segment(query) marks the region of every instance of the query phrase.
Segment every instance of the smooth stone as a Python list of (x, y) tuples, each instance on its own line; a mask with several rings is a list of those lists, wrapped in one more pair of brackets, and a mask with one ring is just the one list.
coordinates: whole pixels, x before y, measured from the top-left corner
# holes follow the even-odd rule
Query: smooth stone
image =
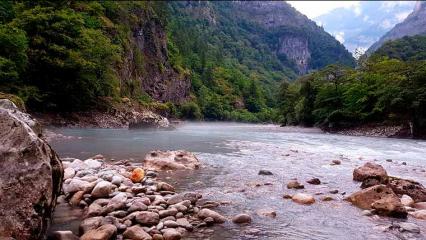
[(176, 214), (176, 218), (183, 218), (184, 216), (185, 215), (181, 212), (179, 212)]
[(135, 168), (132, 172), (131, 176), (130, 178), (133, 183), (140, 183), (143, 179), (145, 175), (145, 171), (141, 168)]
[(123, 237), (127, 239), (138, 240), (151, 240), (152, 238), (151, 236), (140, 227), (136, 225), (130, 227), (129, 226), (123, 234)]
[(117, 177), (116, 175), (112, 177), (111, 183), (115, 185), (120, 186), (120, 185), (122, 181), (122, 177), (118, 176)]
[(64, 171), (64, 180), (73, 178), (75, 176), (76, 172), (73, 168), (67, 167), (69, 168), (65, 168)]
[(182, 236), (181, 235), (178, 231), (172, 228), (170, 229), (168, 229), (164, 230), (163, 235), (164, 240), (180, 240)]
[(315, 198), (312, 196), (308, 194), (304, 193), (295, 193), (297, 194), (293, 195), (292, 200), (297, 203), (302, 204), (309, 205), (315, 203)]
[(418, 211), (410, 212), (410, 216), (411, 215), (416, 218), (419, 219), (426, 220), (426, 210), (416, 210)]
[(426, 210), (426, 202), (416, 202), (418, 203), (414, 203), (413, 207), (417, 209), (424, 210)]
[(201, 209), (198, 213), (198, 217), (202, 219), (204, 219), (210, 217), (215, 221), (213, 222), (220, 223), (224, 223), (226, 220), (226, 218), (220, 214), (212, 210), (205, 208), (203, 209)]
[(160, 191), (166, 191), (175, 192), (175, 188), (171, 185), (167, 183), (163, 182), (159, 182), (158, 184), (157, 182), (157, 189)]
[(91, 193), (92, 197), (97, 198), (108, 197), (110, 193), (111, 194), (114, 187), (114, 185), (107, 181), (99, 181), (101, 182), (97, 183)]
[(293, 180), (291, 181), (287, 184), (287, 188), (290, 189), (303, 189), (304, 187), (304, 185), (300, 184), (297, 180)]
[(92, 159), (88, 159), (83, 162), (89, 167), (87, 168), (94, 169), (98, 169), (102, 166), (102, 162), (101, 162), (97, 160)]
[(102, 206), (94, 202), (95, 203), (90, 204), (87, 211), (86, 216), (86, 217), (90, 217), (99, 216), (103, 214), (103, 210)]
[(336, 189), (329, 191), (330, 194), (337, 194), (339, 191)]
[(252, 220), (251, 216), (247, 214), (239, 214), (237, 215), (232, 218), (232, 222), (239, 224), (246, 223), (250, 223)]
[(87, 192), (91, 190), (92, 186), (93, 185), (89, 182), (74, 178), (69, 181), (69, 183), (63, 185), (63, 191), (66, 193), (72, 193), (76, 192), (81, 191)]
[(186, 218), (178, 218), (176, 221), (176, 222), (178, 225), (178, 226), (186, 229), (190, 231), (194, 230), (193, 229), (193, 227)]
[(404, 194), (403, 196), (402, 194), (401, 200), (400, 198), (402, 205), (411, 207), (412, 206), (414, 205), (414, 200), (409, 196)]
[(84, 193), (85, 195), (84, 191), (79, 191), (75, 193), (74, 193), (70, 200), (69, 201), (70, 205), (73, 206), (78, 206), (80, 202), (83, 198)]
[(148, 208), (146, 204), (144, 204), (143, 200), (138, 199), (138, 200), (132, 202), (129, 208), (128, 207), (128, 212), (142, 211), (146, 211)]
[(316, 178), (313, 178), (309, 180), (308, 179), (307, 183), (315, 185), (317, 185), (321, 184), (321, 183), (320, 179)]
[(332, 201), (335, 199), (333, 197), (329, 196), (325, 196), (321, 197), (321, 200), (324, 201)]
[(82, 235), (80, 239), (81, 240), (107, 240), (114, 239), (117, 232), (117, 227), (111, 224), (107, 224), (99, 227), (100, 228), (90, 230)]
[(103, 221), (103, 217), (90, 217), (92, 218), (87, 218), (82, 221), (79, 226), (79, 234), (81, 235), (89, 231), (97, 228), (101, 225)]
[(159, 215), (157, 213), (146, 211), (142, 211), (138, 212), (135, 212), (135, 221), (144, 225), (150, 226), (155, 225), (156, 225), (159, 223), (160, 219)]
[(160, 218), (163, 218), (169, 216), (175, 216), (178, 212), (178, 210), (174, 208), (169, 209), (160, 211), (159, 210), (159, 214)]
[(331, 166), (332, 165), (340, 165), (341, 163), (341, 161), (339, 160), (332, 160)]
[(353, 180), (362, 182), (368, 178), (371, 178), (379, 180), (380, 182), (384, 182), (387, 178), (388, 176), (386, 170), (380, 165), (371, 162), (367, 162), (362, 166), (355, 169), (354, 168), (353, 175)]
[(270, 171), (266, 170), (260, 170), (258, 173), (258, 175), (272, 175), (274, 174)]
[(167, 220), (163, 222), (164, 226), (165, 226), (169, 228), (175, 228), (179, 226), (175, 221), (171, 220)]
[(276, 211), (275, 211), (272, 209), (260, 209), (256, 211), (256, 214), (262, 217), (266, 217), (275, 218), (277, 215)]

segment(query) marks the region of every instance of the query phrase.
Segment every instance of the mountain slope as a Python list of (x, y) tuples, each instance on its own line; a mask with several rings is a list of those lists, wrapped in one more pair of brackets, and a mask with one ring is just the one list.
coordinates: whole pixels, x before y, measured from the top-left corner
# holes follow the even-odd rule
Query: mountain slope
[(413, 12), (402, 22), (398, 24), (388, 32), (375, 43), (368, 49), (368, 53), (372, 53), (385, 43), (387, 41), (401, 38), (405, 36), (409, 36), (420, 35), (426, 34), (426, 2), (418, 1)]
[(351, 8), (343, 7), (335, 9), (314, 19), (319, 25), (321, 25), (347, 47), (349, 51), (355, 53), (355, 50), (365, 51), (367, 49), (382, 36), (394, 26), (398, 23), (402, 22), (413, 10), (415, 2), (411, 1), (360, 1), (358, 4)]
[(278, 84), (283, 80), (293, 80), (297, 75), (306, 73), (333, 63), (354, 66), (354, 60), (348, 51), (336, 40), (313, 22), (283, 1), (260, 1), (198, 2), (171, 2), (170, 20), (168, 26), (171, 47), (175, 49), (171, 58), (176, 60), (177, 64), (187, 69), (191, 72), (192, 85), (196, 104), (200, 106), (202, 112), (208, 118), (231, 120), (241, 115), (247, 116), (253, 113), (258, 117), (264, 118), (262, 111), (271, 107), (275, 107), (275, 97)]

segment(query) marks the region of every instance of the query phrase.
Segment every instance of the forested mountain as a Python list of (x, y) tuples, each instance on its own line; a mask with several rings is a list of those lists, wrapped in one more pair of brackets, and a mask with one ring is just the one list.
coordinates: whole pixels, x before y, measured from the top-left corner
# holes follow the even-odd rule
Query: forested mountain
[(407, 36), (422, 35), (426, 34), (426, 2), (422, 1), (417, 1), (414, 11), (402, 22), (398, 24), (383, 36), (375, 43), (368, 49), (368, 53), (372, 53), (385, 43), (386, 41), (398, 39)]
[(383, 35), (397, 24), (403, 21), (414, 9), (415, 1), (360, 1), (351, 7), (340, 7), (313, 19), (320, 25), (323, 26), (325, 30), (332, 34), (348, 48), (348, 50), (354, 53), (356, 50), (362, 53), (370, 47), (374, 43), (380, 39)]
[(380, 56), (387, 56), (387, 57), (401, 60), (405, 61), (426, 60), (426, 36), (422, 35), (417, 35), (410, 37), (406, 36), (400, 39), (387, 42), (377, 50), (374, 53), (375, 55)]
[[(313, 22), (282, 1), (272, 2), (182, 2), (133, 2), (101, 1), (97, 2), (59, 1), (21, 2), (1, 1), (0, 6), (0, 78), (0, 91), (20, 95), (31, 108), (38, 111), (68, 111), (89, 110), (110, 101), (120, 101), (125, 97), (138, 100), (141, 104), (157, 106), (181, 117), (228, 120), (263, 121), (272, 119), (275, 115), (276, 99), (276, 89), (281, 81), (294, 79), (300, 75), (336, 62), (353, 67), (354, 60), (341, 44)], [(165, 104), (154, 104), (157, 100)]]

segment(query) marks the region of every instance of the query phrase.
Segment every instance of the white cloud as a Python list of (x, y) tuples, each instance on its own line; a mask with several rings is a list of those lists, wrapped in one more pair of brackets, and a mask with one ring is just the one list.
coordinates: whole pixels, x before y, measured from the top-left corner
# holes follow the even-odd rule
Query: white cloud
[(360, 4), (358, 4), (354, 6), (353, 10), (356, 16), (360, 16), (362, 13), (361, 7)]
[(308, 17), (312, 19), (321, 15), (329, 12), (337, 8), (343, 7), (348, 8), (359, 6), (360, 2), (361, 1), (287, 1), (289, 4)]
[(344, 33), (343, 31), (339, 31), (341, 32), (334, 33), (335, 38), (341, 43), (343, 44), (345, 40), (344, 37)]
[(398, 22), (402, 22), (411, 12), (412, 11), (407, 11), (405, 12), (401, 12), (396, 14), (396, 16), (395, 16)]

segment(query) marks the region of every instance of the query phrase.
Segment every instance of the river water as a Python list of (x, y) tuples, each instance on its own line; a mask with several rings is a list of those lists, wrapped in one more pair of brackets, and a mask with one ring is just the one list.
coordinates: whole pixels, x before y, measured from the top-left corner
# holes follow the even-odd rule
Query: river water
[[(190, 172), (179, 172), (167, 177), (169, 182), (173, 183), (179, 191), (200, 191), (205, 198), (224, 202), (221, 206), (216, 210), (229, 217), (242, 212), (249, 213), (253, 218), (251, 225), (239, 226), (229, 222), (214, 228), (214, 232), (208, 235), (208, 239), (426, 239), (426, 222), (409, 217), (405, 220), (382, 217), (367, 217), (361, 215), (361, 210), (342, 200), (345, 196), (359, 189), (359, 183), (352, 182), (352, 170), (368, 161), (375, 161), (384, 166), (390, 175), (413, 179), (426, 185), (426, 141), (416, 140), (345, 136), (323, 133), (315, 129), (283, 128), (273, 125), (260, 125), (229, 123), (183, 123), (174, 130), (168, 131), (113, 129), (71, 129), (63, 128), (50, 130), (71, 137), (68, 139), (54, 140), (51, 144), (61, 157), (74, 157), (83, 159), (101, 153), (112, 161), (126, 159), (136, 162), (141, 161), (147, 152), (157, 149), (163, 150), (184, 149), (194, 152), (203, 164), (201, 169)], [(400, 220), (415, 223), (422, 229), (420, 234), (402, 233), (395, 231), (384, 231), (385, 227)], [(292, 194), (296, 192), (315, 193), (316, 203), (310, 206), (303, 206), (282, 198), (283, 194)], [(61, 222), (61, 216), (75, 214), (69, 209), (57, 209), (55, 228), (71, 228), (77, 223)], [(303, 190), (286, 190), (287, 182), (295, 178), (306, 186)], [(271, 209), (277, 212), (276, 218), (261, 217), (255, 213), (260, 209)], [(310, 185), (305, 181), (315, 176), (321, 180), (322, 185)], [(273, 172), (273, 176), (259, 176), (258, 171), (262, 169)], [(324, 202), (319, 199), (325, 195), (334, 197), (334, 201)], [(193, 239), (206, 238), (192, 233), (188, 238)], [(341, 160), (341, 165), (330, 165), (331, 160)], [(339, 194), (330, 194), (329, 190), (339, 190)]]

